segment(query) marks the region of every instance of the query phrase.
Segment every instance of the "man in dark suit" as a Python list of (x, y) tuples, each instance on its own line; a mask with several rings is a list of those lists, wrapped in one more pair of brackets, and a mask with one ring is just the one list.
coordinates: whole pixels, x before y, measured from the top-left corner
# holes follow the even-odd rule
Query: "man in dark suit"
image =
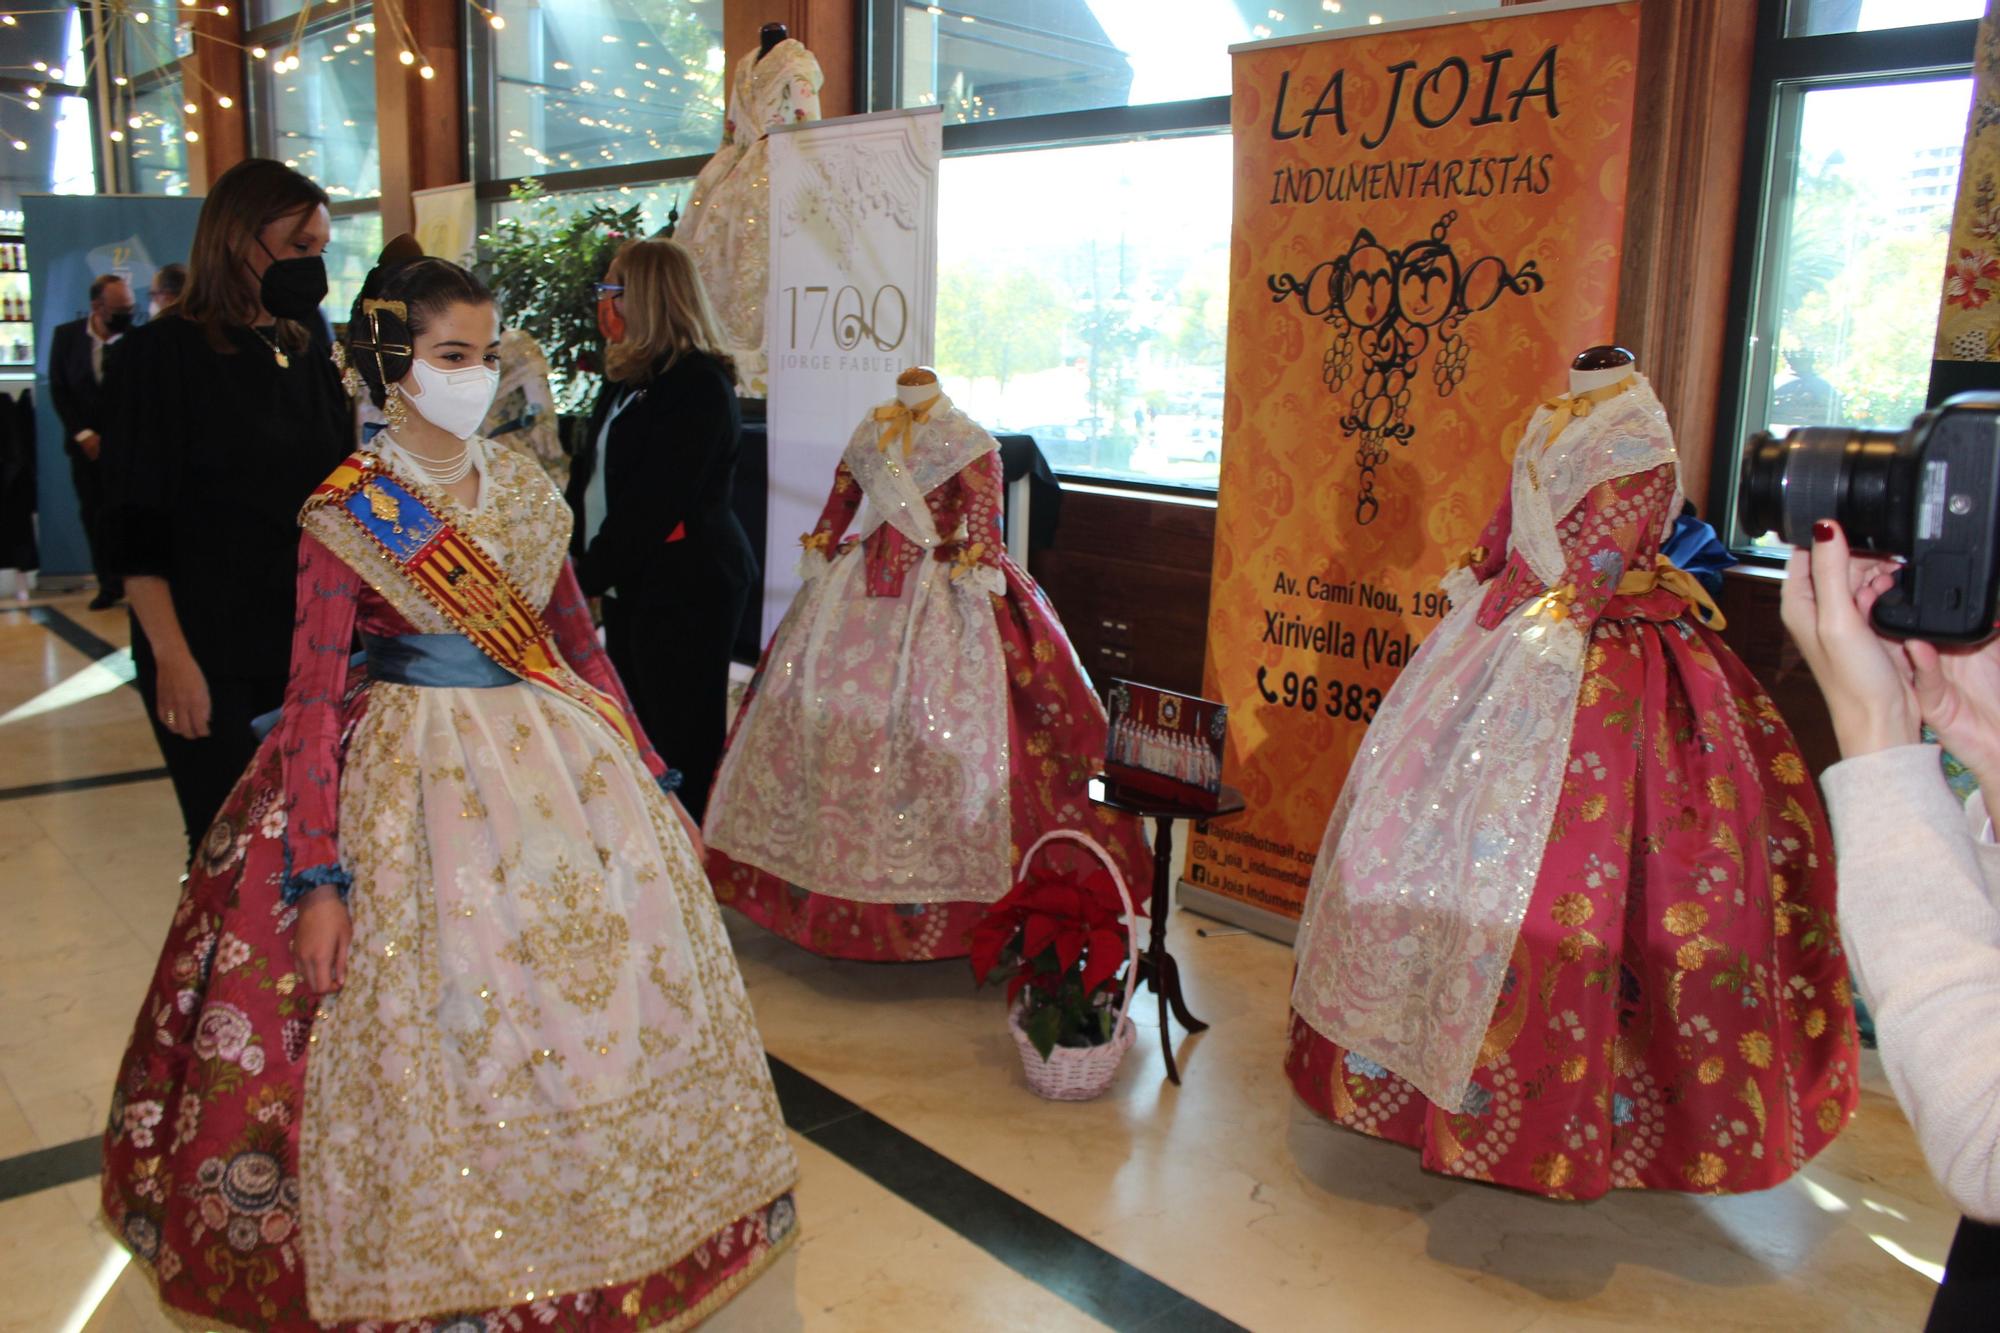
[(114, 346), (133, 323), (135, 300), (130, 284), (115, 274), (97, 277), (90, 287), (90, 316), (60, 325), (54, 330), (48, 376), (53, 404), (63, 425), (81, 517), (91, 551), (100, 591), (90, 605), (93, 610), (108, 609), (123, 597), (122, 582), (107, 569), (100, 523), (103, 484), (99, 461), (101, 446), (99, 431), (105, 412), (103, 389), (107, 359), (114, 354)]

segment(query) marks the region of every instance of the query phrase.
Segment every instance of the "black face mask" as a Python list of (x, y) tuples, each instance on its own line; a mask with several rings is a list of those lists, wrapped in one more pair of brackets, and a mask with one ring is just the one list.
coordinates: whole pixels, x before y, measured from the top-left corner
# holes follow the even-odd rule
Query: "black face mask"
[(105, 317), (105, 325), (112, 334), (122, 334), (130, 330), (134, 321), (134, 313), (131, 309), (115, 310)]
[(267, 311), (277, 318), (298, 321), (309, 320), (318, 310), (328, 293), (328, 280), (324, 259), (318, 256), (281, 259), (274, 256), (260, 278), (260, 301)]

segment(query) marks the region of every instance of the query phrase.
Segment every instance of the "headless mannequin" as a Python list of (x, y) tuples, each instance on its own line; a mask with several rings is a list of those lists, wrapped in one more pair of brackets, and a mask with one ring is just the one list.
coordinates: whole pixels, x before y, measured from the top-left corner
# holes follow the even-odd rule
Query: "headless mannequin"
[(941, 388), (935, 371), (928, 367), (918, 366), (904, 371), (898, 376), (896, 393), (899, 401), (907, 408), (915, 409), (941, 393)]
[(764, 24), (760, 32), (760, 47), (759, 60), (765, 57), (779, 44), (786, 40), (789, 34), (787, 25), (780, 22)]
[(1577, 395), (1609, 387), (1636, 375), (1636, 359), (1633, 353), (1621, 347), (1600, 344), (1587, 349), (1573, 358), (1569, 374), (1571, 394)]

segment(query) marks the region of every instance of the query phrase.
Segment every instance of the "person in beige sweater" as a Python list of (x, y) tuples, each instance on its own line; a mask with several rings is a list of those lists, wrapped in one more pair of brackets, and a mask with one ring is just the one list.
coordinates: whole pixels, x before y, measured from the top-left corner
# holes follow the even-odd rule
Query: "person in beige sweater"
[[(1822, 776), (1838, 859), (1840, 921), (1860, 987), (1874, 1014), (1883, 1065), (1936, 1179), (1966, 1217), (1953, 1246), (1930, 1328), (1990, 1327), (2000, 1315), (2000, 1187), (2000, 849), (1993, 832), (2000, 809), (2000, 638), (1971, 648), (1892, 639), (1875, 632), (1868, 613), (1894, 580), (1895, 561), (1851, 552), (1837, 524), (1815, 523), (1813, 550), (1793, 553), (1783, 600), (1783, 618), (1826, 697), (1843, 758)], [(1963, 809), (1946, 783), (1939, 746), (1922, 742), (1926, 723), (1979, 780), (1980, 790)]]

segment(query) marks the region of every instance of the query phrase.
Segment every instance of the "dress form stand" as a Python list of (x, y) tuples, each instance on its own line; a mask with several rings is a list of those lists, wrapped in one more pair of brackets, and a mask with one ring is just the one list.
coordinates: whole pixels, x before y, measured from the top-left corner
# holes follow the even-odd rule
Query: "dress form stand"
[(762, 60), (766, 56), (779, 44), (786, 40), (789, 35), (787, 24), (780, 22), (772, 22), (762, 26), (760, 33), (760, 50), (758, 60)]
[(1242, 792), (1225, 784), (1213, 809), (1198, 808), (1155, 795), (1129, 790), (1100, 775), (1089, 780), (1088, 791), (1090, 802), (1119, 812), (1153, 819), (1155, 825), (1153, 890), (1149, 909), (1150, 929), (1149, 941), (1139, 956), (1139, 981), (1150, 986), (1159, 999), (1159, 1021), (1163, 1054), (1170, 1082), (1179, 1085), (1181, 1081), (1168, 1022), (1170, 1013), (1191, 1034), (1206, 1030), (1209, 1025), (1193, 1016), (1186, 1005), (1176, 961), (1167, 948), (1167, 918), (1172, 909), (1171, 892), (1174, 824), (1181, 819), (1204, 822), (1234, 815), (1247, 808)]
[(1630, 378), (1636, 374), (1636, 359), (1633, 353), (1624, 348), (1610, 345), (1597, 345), (1584, 350), (1573, 359), (1569, 373), (1571, 394), (1577, 395), (1608, 387)]

